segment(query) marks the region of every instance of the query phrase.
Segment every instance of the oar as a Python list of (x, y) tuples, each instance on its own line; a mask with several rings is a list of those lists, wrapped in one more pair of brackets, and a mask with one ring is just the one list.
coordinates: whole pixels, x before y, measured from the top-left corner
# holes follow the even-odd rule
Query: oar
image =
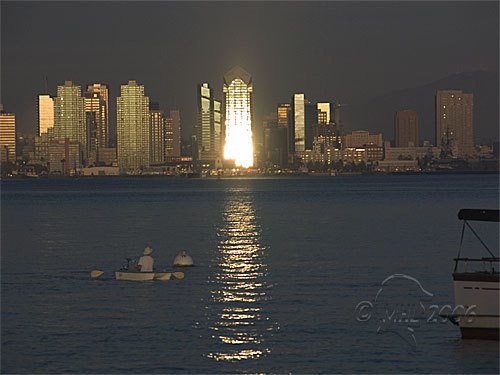
[(98, 278), (104, 274), (104, 272), (99, 270), (94, 270), (92, 271), (91, 271), (90, 275), (91, 279), (96, 279)]

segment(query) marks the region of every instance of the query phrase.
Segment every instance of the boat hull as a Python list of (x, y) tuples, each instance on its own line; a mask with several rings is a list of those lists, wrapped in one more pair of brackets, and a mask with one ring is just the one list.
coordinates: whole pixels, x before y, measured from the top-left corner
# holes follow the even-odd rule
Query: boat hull
[(115, 271), (115, 279), (123, 281), (151, 281), (155, 280), (160, 281), (165, 281), (171, 278), (172, 273), (168, 272), (139, 272), (119, 271)]
[(464, 273), (454, 273), (454, 284), (455, 300), (456, 306), (464, 306), (464, 311), (456, 316), (461, 330), (462, 339), (484, 339), (499, 340), (499, 328), (500, 324), (499, 307), (499, 287), (498, 274)]

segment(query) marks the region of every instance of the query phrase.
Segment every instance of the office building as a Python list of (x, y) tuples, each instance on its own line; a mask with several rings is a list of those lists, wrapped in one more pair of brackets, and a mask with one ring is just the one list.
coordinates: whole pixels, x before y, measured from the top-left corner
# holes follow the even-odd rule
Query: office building
[(108, 129), (106, 117), (106, 104), (103, 97), (97, 92), (86, 92), (84, 95), (84, 102), (86, 125), (87, 140), (86, 145), (87, 165), (95, 165), (97, 162), (98, 149), (107, 147), (108, 133)]
[(7, 162), (14, 163), (16, 160), (16, 118), (15, 114), (9, 113), (3, 111), (3, 106), (0, 105), (0, 138), (1, 160), (3, 162)]
[(306, 150), (305, 143), (305, 134), (306, 130), (305, 113), (305, 94), (301, 93), (295, 93), (292, 98), (292, 131), (294, 135), (294, 139), (293, 152), (302, 152)]
[(217, 160), (221, 160), (222, 120), (222, 115), (221, 111), (222, 107), (221, 102), (215, 99), (213, 94), (213, 90), (209, 87), (208, 83), (198, 84), (198, 98), (197, 102), (198, 106), (197, 131), (198, 154), (198, 160), (203, 164), (207, 164), (215, 166)]
[(332, 104), (328, 102), (318, 102), (317, 104), (318, 118), (318, 124), (327, 124), (331, 122), (332, 121), (333, 123), (333, 118), (332, 114), (333, 104)]
[(253, 106), (252, 102), (253, 86), (251, 75), (241, 67), (235, 67), (224, 75), (223, 89), (225, 101), (225, 130), (224, 159), (229, 160), (234, 160), (235, 166), (248, 167), (253, 166), (254, 160), (252, 124), (253, 126)]
[(150, 159), (150, 135), (149, 112), (149, 98), (145, 95), (144, 86), (138, 84), (135, 80), (131, 80), (126, 84), (121, 86), (120, 97), (117, 98), (117, 159), (120, 173), (128, 173), (137, 174), (143, 169), (149, 167)]
[(54, 98), (54, 139), (62, 140), (66, 139), (80, 143), (84, 151), (87, 145), (87, 136), (84, 103), (84, 99), (81, 92), (81, 87), (75, 84), (71, 81), (65, 81), (64, 85), (57, 86), (57, 97)]
[(165, 126), (166, 120), (163, 111), (159, 109), (159, 106), (155, 105), (156, 103), (151, 102), (150, 105), (150, 163), (163, 163), (165, 160), (165, 138)]
[(473, 130), (473, 94), (469, 93), (465, 93), (460, 90), (438, 90), (436, 97), (436, 145), (444, 148), (446, 156), (465, 157), (474, 155)]
[(47, 95), (39, 95), (37, 102), (38, 127), (37, 133), (40, 137), (43, 134), (47, 134), (49, 129), (53, 129), (54, 125), (54, 100), (51, 96)]
[(416, 111), (412, 110), (403, 110), (395, 113), (394, 126), (394, 133), (395, 147), (419, 147), (419, 130), (418, 115)]
[[(96, 115), (97, 121), (97, 144), (100, 149), (102, 147), (107, 148), (109, 145), (109, 90), (106, 84), (95, 83), (93, 84), (87, 85), (87, 92), (94, 100), (90, 109), (87, 101), (85, 107), (86, 111), (96, 112), (99, 111)], [(99, 100), (95, 99), (99, 98)]]
[(343, 146), (347, 148), (356, 148), (363, 147), (369, 145), (374, 145), (379, 147), (383, 147), (383, 138), (381, 133), (377, 134), (371, 134), (367, 131), (363, 130), (357, 130), (345, 135), (344, 137)]
[(172, 121), (172, 148), (171, 157), (176, 160), (180, 160), (181, 154), (181, 118), (179, 110), (170, 110), (169, 115)]

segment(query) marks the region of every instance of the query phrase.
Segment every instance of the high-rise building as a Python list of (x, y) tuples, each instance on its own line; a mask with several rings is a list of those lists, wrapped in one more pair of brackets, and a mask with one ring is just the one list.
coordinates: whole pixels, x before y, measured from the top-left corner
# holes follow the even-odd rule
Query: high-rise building
[(202, 164), (210, 164), (215, 165), (216, 161), (221, 158), (222, 117), (221, 108), (221, 102), (215, 99), (212, 91), (207, 83), (198, 85), (198, 110), (197, 127), (198, 157)]
[[(95, 83), (93, 84), (87, 85), (87, 93), (91, 94), (91, 95), (95, 102), (91, 109), (92, 111), (96, 111), (96, 104), (98, 104), (99, 112), (96, 117), (99, 120), (97, 130), (97, 143), (99, 148), (107, 148), (109, 145), (109, 90), (106, 84)], [(89, 108), (86, 102), (86, 112)], [(98, 96), (99, 102), (95, 100)]]
[(43, 134), (47, 134), (48, 129), (53, 129), (54, 125), (54, 101), (52, 97), (48, 95), (39, 95), (37, 103), (38, 125), (38, 136), (41, 136)]
[(165, 119), (164, 112), (151, 102), (150, 105), (150, 163), (163, 163), (165, 160)]
[(253, 108), (252, 99), (253, 87), (252, 78), (250, 74), (242, 68), (237, 66), (233, 68), (224, 75), (223, 91), (225, 95), (225, 132), (224, 159), (229, 160), (234, 160), (236, 166), (248, 167), (253, 166), (254, 160), (252, 125), (253, 125)]
[(333, 119), (331, 115), (333, 107), (333, 105), (329, 102), (318, 102), (317, 104), (318, 116), (318, 123), (321, 124), (328, 124)]
[(436, 145), (442, 147), (448, 148), (451, 152), (453, 156), (460, 157), (470, 156), (474, 154), (473, 131), (473, 94), (465, 93), (460, 90), (438, 90), (436, 97)]
[(291, 116), (292, 112), (290, 103), (279, 103), (277, 109), (277, 123), (278, 127), (286, 129), (287, 145), (286, 154), (293, 153), (294, 147), (294, 137), (292, 125), (292, 120)]
[(395, 143), (395, 147), (419, 147), (419, 138), (418, 134), (419, 132), (418, 115), (416, 111), (412, 110), (403, 110), (395, 113), (394, 128)]
[(305, 150), (312, 150), (313, 146), (315, 128), (316, 130), (318, 123), (318, 111), (317, 106), (310, 102), (306, 100), (305, 107)]
[(87, 158), (87, 163), (90, 165), (94, 164), (98, 161), (97, 158), (99, 148), (106, 148), (108, 145), (108, 132), (106, 106), (104, 99), (98, 92), (86, 92), (84, 95), (85, 119), (86, 117), (87, 146), (86, 150)]
[(302, 152), (306, 150), (305, 143), (305, 134), (306, 130), (305, 113), (305, 102), (306, 104), (305, 94), (301, 93), (297, 93), (293, 95), (292, 102), (292, 113), (293, 126), (292, 126), (294, 137), (294, 146), (293, 148), (294, 152)]
[(85, 117), (84, 106), (84, 99), (82, 95), (80, 86), (74, 85), (72, 81), (65, 81), (64, 85), (57, 86), (57, 97), (54, 98), (54, 138), (62, 140), (67, 139), (78, 142), (86, 148), (86, 141), (87, 137)]
[(169, 162), (173, 161), (173, 156), (172, 158), (173, 152), (173, 119), (170, 117), (166, 117), (165, 120), (165, 126), (164, 130), (165, 138), (164, 143), (165, 155), (164, 159)]
[(318, 111), (316, 106), (308, 101), (303, 93), (295, 93), (292, 98), (292, 121), (293, 125), (291, 130), (294, 134), (294, 152), (299, 153), (307, 150), (311, 150), (313, 146), (314, 133), (314, 129), (318, 122)]
[(172, 155), (171, 153), (172, 158), (180, 160), (181, 152), (181, 119), (179, 110), (170, 110), (169, 116), (172, 120)]
[(3, 106), (0, 105), (0, 138), (1, 160), (3, 162), (15, 162), (16, 158), (16, 119), (15, 114), (9, 113), (3, 111)]
[(117, 154), (118, 164), (121, 173), (131, 172), (136, 173), (143, 168), (149, 167), (150, 159), (150, 135), (149, 112), (149, 98), (145, 96), (144, 85), (138, 85), (135, 80), (129, 80), (126, 85), (121, 85), (121, 95), (117, 99)]

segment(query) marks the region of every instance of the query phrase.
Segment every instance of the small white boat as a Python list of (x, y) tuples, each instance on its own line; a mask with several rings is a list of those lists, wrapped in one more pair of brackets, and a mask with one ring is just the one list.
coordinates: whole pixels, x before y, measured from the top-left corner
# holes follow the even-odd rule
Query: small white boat
[[(447, 317), (454, 323), (459, 326), (463, 339), (486, 339), (499, 340), (499, 327), (500, 323), (499, 304), (499, 294), (500, 288), (498, 267), (499, 259), (486, 245), (467, 221), (499, 222), (499, 210), (463, 209), (458, 212), (459, 219), (463, 221), (462, 237), (453, 275), (456, 308), (461, 307), (457, 312)], [(478, 258), (469, 258), (459, 257), (463, 242), (464, 232), (466, 225), (488, 251), (488, 257)]]
[(194, 265), (194, 263), (193, 258), (189, 255), (188, 255), (186, 251), (183, 250), (176, 255), (173, 262), (173, 266), (176, 267), (190, 267)]
[(162, 281), (170, 280), (172, 273), (170, 272), (145, 272), (125, 270), (115, 271), (115, 276), (116, 280), (133, 281), (151, 281), (155, 280)]

